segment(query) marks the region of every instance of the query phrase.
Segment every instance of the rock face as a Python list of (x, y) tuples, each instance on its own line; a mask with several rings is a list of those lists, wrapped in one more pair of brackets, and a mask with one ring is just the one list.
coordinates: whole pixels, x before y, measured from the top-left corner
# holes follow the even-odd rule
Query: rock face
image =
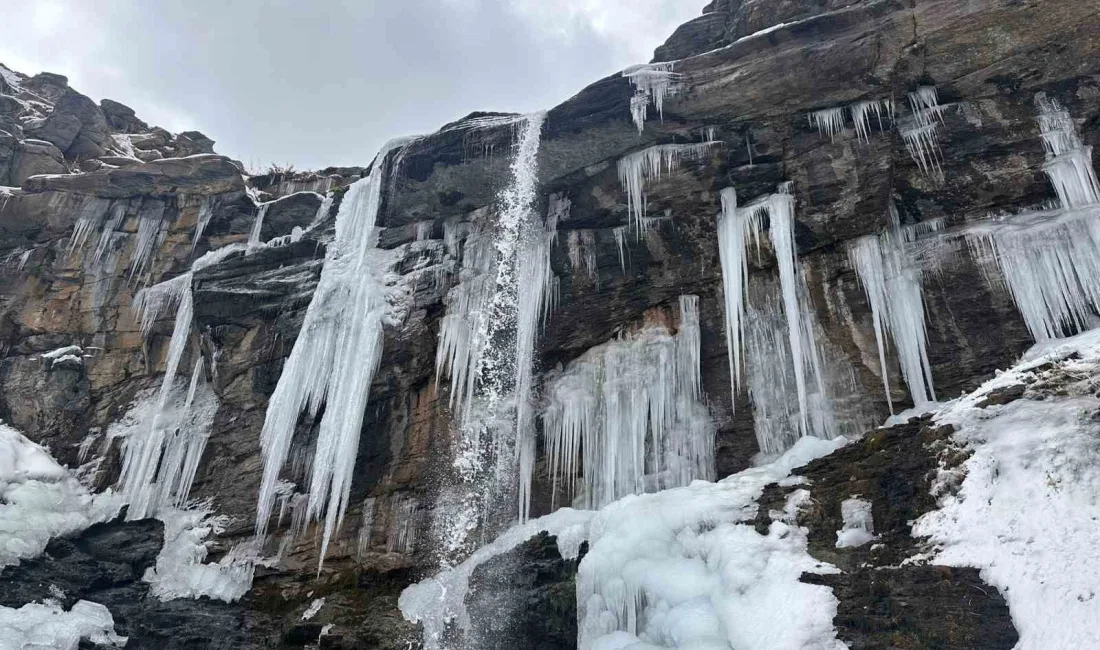
[[(540, 195), (569, 199), (550, 258), (561, 293), (535, 351), (540, 371), (554, 371), (689, 293), (700, 297), (702, 387), (717, 427), (717, 477), (745, 469), (758, 450), (749, 396), (731, 394), (716, 225), (721, 190), (733, 186), (746, 202), (792, 181), (797, 249), (828, 355), (851, 376), (853, 402), (875, 422), (888, 414), (883, 379), (898, 406), (910, 400), (895, 356), (882, 378), (870, 307), (846, 251), (852, 240), (886, 230), (891, 203), (904, 225), (940, 223), (955, 229), (991, 213), (1019, 211), (1051, 199), (1035, 117), (1034, 94), (1055, 96), (1077, 120), (1085, 143), (1100, 144), (1100, 25), (1093, 5), (1075, 0), (1012, 2), (1001, 0), (716, 0), (656, 51), (655, 61), (674, 61), (681, 89), (639, 135), (630, 115), (631, 83), (619, 74), (600, 80), (548, 113), (538, 158)], [(220, 404), (192, 493), (232, 520), (212, 549), (218, 554), (251, 534), (262, 467), (258, 438), (269, 402), (317, 284), (344, 189), (369, 168), (330, 169), (308, 174), (279, 169), (249, 179), (200, 132), (170, 134), (109, 99), (97, 106), (56, 75), (13, 75), (0, 84), (0, 186), (0, 200), (0, 415), (75, 468), (86, 439), (103, 459), (94, 480), (101, 488), (118, 480), (119, 450), (104, 435), (164, 373), (173, 315), (165, 312), (144, 334), (129, 307), (138, 288), (182, 275), (201, 254), (235, 243), (242, 249), (192, 275), (195, 311), (182, 368), (191, 369), (200, 353)], [(401, 319), (386, 326), (383, 360), (371, 389), (344, 529), (331, 545), (320, 575), (312, 528), (285, 549), (281, 566), (259, 573), (252, 596), (215, 618), (228, 627), (262, 619), (273, 643), (293, 647), (404, 647), (418, 636), (395, 610), (399, 591), (434, 566), (427, 525), (454, 440), (448, 381), (437, 381), (434, 361), (448, 283), (421, 279), (426, 265), (456, 264), (447, 234), (492, 210), (508, 179), (512, 126), (469, 127), (476, 114), (409, 145), (384, 162), (392, 167), (379, 219), (379, 246), (394, 256), (394, 282), (406, 288)], [(1014, 636), (1003, 600), (971, 572), (886, 568), (908, 539), (907, 519), (932, 506), (914, 487), (928, 458), (917, 448), (939, 435), (912, 424), (809, 469), (835, 492), (852, 476), (869, 486), (895, 540), (882, 557), (828, 552), (829, 561), (875, 567), (828, 580), (842, 602), (841, 637), (859, 647), (1011, 647)], [(990, 282), (965, 250), (949, 250), (924, 285), (932, 373), (939, 396), (969, 391), (1032, 343), (1007, 290)], [(923, 173), (890, 123), (861, 139), (849, 127), (830, 138), (809, 123), (812, 111), (892, 98), (901, 111), (908, 92), (934, 84), (944, 107), (938, 139), (942, 180)], [(536, 573), (494, 576), (529, 604), (516, 620), (540, 630), (536, 640), (499, 636), (500, 647), (570, 647), (569, 569), (543, 540), (524, 547), (509, 560)], [(642, 237), (630, 233), (627, 201), (616, 166), (621, 157), (653, 145), (698, 143), (711, 138), (720, 143), (645, 187), (652, 226)], [(272, 200), (260, 229), (263, 242), (311, 226), (327, 191), (335, 203), (316, 228), (284, 246), (244, 251), (261, 200)], [(87, 352), (80, 368), (43, 364), (41, 354), (74, 343)], [(550, 511), (550, 487), (541, 464), (536, 475), (534, 516)], [(317, 424), (302, 420), (291, 456), (308, 452)], [(774, 274), (775, 256), (767, 250), (751, 267), (754, 278)], [(810, 529), (835, 532), (835, 514), (818, 514)], [(324, 595), (326, 603), (314, 620), (300, 620), (311, 601)], [(142, 264), (139, 241), (152, 225), (152, 253)], [(965, 592), (968, 608), (950, 609)]]

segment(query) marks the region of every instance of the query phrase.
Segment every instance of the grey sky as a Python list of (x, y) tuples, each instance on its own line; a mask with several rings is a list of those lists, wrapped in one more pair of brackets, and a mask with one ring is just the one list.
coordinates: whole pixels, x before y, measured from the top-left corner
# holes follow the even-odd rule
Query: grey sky
[(589, 83), (634, 63), (645, 62), (676, 26), (700, 14), (704, 0), (271, 0), (0, 0), (0, 62), (29, 75), (45, 70), (68, 75), (71, 86), (97, 100), (107, 97), (131, 105), (145, 121), (176, 131), (197, 128), (216, 140), (218, 150), (256, 167), (287, 161), (302, 169), (367, 163), (384, 140), (401, 135), (429, 132), (474, 110), (528, 111), (552, 107)]

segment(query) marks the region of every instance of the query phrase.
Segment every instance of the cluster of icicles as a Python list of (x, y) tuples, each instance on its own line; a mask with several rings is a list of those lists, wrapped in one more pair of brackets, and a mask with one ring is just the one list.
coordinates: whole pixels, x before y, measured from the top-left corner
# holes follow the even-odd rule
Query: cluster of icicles
[[(659, 491), (713, 477), (715, 431), (701, 389), (699, 297), (681, 295), (678, 316), (622, 333), (549, 376), (536, 401), (535, 354), (538, 333), (553, 311), (558, 283), (549, 263), (561, 220), (568, 219), (569, 199), (552, 196), (546, 216), (538, 215), (538, 156), (545, 113), (498, 119), (471, 128), (511, 125), (516, 133), (509, 185), (499, 194), (497, 208), (473, 223), (447, 223), (443, 245), (460, 266), (446, 298), (436, 362), (437, 382), (447, 378), (457, 437), (454, 480), (443, 489), (451, 505), (437, 508), (436, 538), (445, 565), (460, 560), (470, 549), (469, 533), (487, 525), (502, 498), (514, 499), (521, 524), (528, 518), (536, 450), (535, 421), (541, 415), (554, 497), (594, 510), (631, 494)], [(377, 222), (389, 174), (408, 139), (383, 147), (366, 177), (351, 185), (341, 204), (317, 289), (268, 408), (260, 439), (265, 464), (255, 522), (258, 540), (293, 507), (292, 531), (322, 520), (321, 562), (346, 515), (367, 402), (381, 356), (389, 302), (383, 277), (390, 263), (377, 249)], [(842, 433), (835, 398), (847, 388), (829, 356), (810, 298), (795, 240), (795, 198), (791, 182), (742, 205), (734, 188), (723, 189), (717, 225), (732, 392), (749, 391), (760, 449), (768, 457), (783, 453), (803, 437), (832, 438)], [(1061, 336), (1084, 326), (1100, 308), (1100, 184), (1071, 115), (1041, 94), (1036, 100), (1047, 160), (1043, 167), (1060, 199), (1056, 209), (990, 220), (965, 232), (978, 259), (996, 264), (1036, 339)], [(143, 414), (144, 434), (127, 438), (121, 482), (133, 519), (185, 504), (218, 406), (199, 354), (186, 392), (175, 386), (193, 326), (192, 274), (237, 252), (257, 251), (269, 203), (260, 206), (247, 243), (219, 249), (195, 261), (191, 272), (139, 292), (134, 304), (145, 335), (160, 316), (176, 309), (164, 380)], [(906, 227), (893, 209), (882, 233), (855, 240), (847, 252), (870, 303), (884, 390), (891, 399), (886, 343), (892, 340), (904, 380), (917, 406), (935, 402), (925, 323), (923, 279), (927, 262), (916, 252), (918, 240), (944, 229), (942, 220)], [(869, 140), (872, 120), (896, 122), (911, 155), (925, 175), (941, 176), (938, 137), (944, 112), (934, 88), (924, 87), (909, 95), (911, 115), (899, 121), (893, 101), (867, 101), (810, 115), (810, 123), (832, 138), (843, 130), (847, 112), (859, 140)], [(710, 132), (700, 143), (658, 145), (622, 157), (617, 168), (627, 202), (627, 226), (614, 230), (621, 265), (626, 268), (625, 229), (644, 235), (654, 218), (648, 215), (646, 186), (676, 172), (684, 162), (701, 161), (722, 145)], [(134, 205), (94, 200), (83, 206), (70, 246), (74, 250), (94, 240), (91, 264), (98, 264), (115, 249), (120, 227)], [(660, 113), (679, 82), (671, 64), (653, 64), (623, 71), (637, 90), (630, 111), (640, 131), (651, 103)], [(130, 279), (145, 275), (166, 235), (161, 206), (142, 206), (131, 254)], [(283, 476), (303, 412), (318, 424), (307, 469), (309, 488), (299, 493)], [(411, 553), (418, 537), (415, 499), (392, 503), (399, 521), (386, 543), (389, 550)], [(571, 265), (598, 279), (593, 234), (570, 230), (567, 244)], [(203, 198), (193, 239), (200, 239), (218, 206), (214, 198)], [(359, 552), (369, 547), (375, 502), (363, 503)], [(767, 245), (777, 261), (774, 275), (750, 273), (753, 256), (759, 264)], [(265, 245), (285, 245), (305, 234), (300, 230)]]

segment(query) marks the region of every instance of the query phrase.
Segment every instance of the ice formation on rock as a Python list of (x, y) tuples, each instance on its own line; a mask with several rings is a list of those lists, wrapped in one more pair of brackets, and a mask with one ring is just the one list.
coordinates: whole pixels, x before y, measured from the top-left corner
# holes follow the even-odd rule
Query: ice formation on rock
[(908, 95), (912, 115), (907, 121), (899, 126), (902, 137), (912, 158), (918, 165), (923, 174), (942, 181), (941, 156), (938, 140), (940, 126), (943, 122), (943, 114), (945, 107), (939, 103), (937, 89), (932, 86), (923, 86)]
[(635, 65), (623, 71), (622, 75), (629, 80), (635, 90), (630, 106), (632, 118), (640, 134), (643, 132), (649, 106), (652, 102), (662, 119), (664, 102), (667, 98), (675, 95), (679, 89), (679, 75), (674, 72), (674, 62)]
[[(927, 347), (927, 331), (925, 319), (922, 272), (920, 266), (913, 261), (907, 246), (920, 231), (901, 228), (896, 209), (891, 205), (891, 227), (880, 235), (866, 236), (855, 241), (849, 248), (849, 258), (860, 279), (870, 304), (879, 355), (881, 376), (891, 410), (893, 410), (886, 358), (886, 334), (893, 340), (905, 380), (915, 406), (920, 407), (936, 402)], [(935, 228), (936, 223), (923, 228)]]
[(299, 417), (304, 410), (314, 420), (325, 405), (314, 449), (308, 497), (308, 519), (325, 519), (320, 556), (322, 563), (329, 543), (344, 517), (370, 387), (381, 356), (383, 323), (387, 304), (382, 276), (385, 269), (374, 254), (377, 237), (376, 220), (381, 202), (387, 154), (403, 142), (397, 140), (385, 146), (374, 161), (370, 175), (352, 184), (342, 202), (336, 220), (336, 239), (329, 245), (321, 277), (305, 316), (301, 331), (270, 401), (261, 435), (264, 470), (257, 509), (257, 534), (262, 537), (269, 527), (281, 471), (286, 462)]
[(817, 128), (820, 133), (828, 136), (831, 140), (835, 140), (835, 136), (841, 133), (844, 129), (844, 108), (840, 107), (835, 107), (816, 111), (809, 113), (809, 119), (810, 125)]
[(31, 603), (15, 609), (0, 606), (0, 650), (75, 650), (86, 641), (98, 648), (107, 647), (124, 647), (129, 639), (117, 635), (114, 628), (115, 622), (109, 610), (102, 604), (79, 600), (67, 612), (58, 604), (48, 600), (45, 604)]
[(639, 236), (647, 230), (648, 224), (646, 220), (647, 205), (645, 186), (647, 182), (660, 180), (664, 175), (670, 175), (676, 172), (683, 161), (703, 160), (719, 142), (715, 141), (700, 143), (659, 145), (624, 156), (618, 163), (618, 168), (620, 183), (628, 198), (628, 218)]
[(134, 309), (144, 335), (148, 334), (159, 315), (175, 305), (177, 311), (167, 354), (165, 373), (158, 391), (139, 400), (123, 421), (112, 425), (109, 436), (123, 440), (123, 463), (119, 481), (120, 490), (129, 503), (127, 517), (133, 520), (155, 515), (164, 507), (182, 507), (186, 501), (218, 407), (217, 399), (211, 387), (207, 384), (201, 354), (197, 359), (186, 394), (176, 390), (175, 381), (189, 341), (193, 318), (192, 276), (190, 272), (166, 282), (144, 289), (135, 296)]
[[(742, 369), (747, 366), (752, 399), (757, 415), (757, 437), (763, 452), (770, 455), (782, 452), (801, 436), (833, 437), (837, 432), (817, 332), (818, 328), (799, 267), (794, 238), (794, 200), (789, 183), (783, 183), (776, 193), (765, 196), (743, 207), (738, 206), (735, 191), (731, 188), (722, 192), (723, 211), (719, 217), (719, 244), (726, 312), (726, 328), (731, 377), (735, 397), (743, 385)], [(765, 216), (769, 223), (769, 235), (778, 262), (779, 280), (777, 296), (766, 290), (756, 291), (756, 304), (752, 304), (747, 260), (750, 247), (755, 246), (759, 255)], [(794, 395), (797, 401), (796, 419), (789, 423), (777, 414), (790, 412), (787, 395)], [(773, 326), (785, 322), (785, 340), (781, 340)], [(790, 359), (790, 364), (776, 364), (776, 359)]]
[(871, 122), (870, 118), (872, 114), (876, 117), (880, 131), (885, 131), (884, 117), (888, 120), (894, 120), (894, 105), (893, 100), (866, 100), (854, 103), (849, 108), (857, 138), (865, 142), (869, 142), (871, 131)]
[(198, 212), (195, 230), (192, 237), (192, 252), (196, 248), (205, 230), (213, 216), (217, 206), (217, 196), (209, 195), (202, 198)]
[(229, 602), (239, 600), (251, 587), (258, 556), (257, 543), (252, 540), (241, 543), (231, 549), (216, 563), (204, 563), (208, 553), (206, 539), (212, 533), (221, 534), (228, 522), (226, 518), (213, 516), (204, 508), (188, 510), (165, 508), (157, 515), (164, 523), (164, 544), (154, 565), (146, 570), (143, 580), (151, 585), (151, 593), (162, 601), (204, 597)]
[[(681, 296), (679, 331), (674, 335), (665, 326), (651, 326), (591, 350), (574, 362), (545, 389), (548, 403), (543, 415), (547, 454), (555, 493), (559, 484), (568, 494), (577, 494), (584, 508), (597, 508), (629, 494), (650, 492), (689, 484), (692, 480), (712, 478), (715, 428), (701, 399), (698, 297)], [(576, 490), (575, 479), (583, 466), (583, 489)]]
[(747, 288), (749, 279), (748, 262), (750, 242), (754, 242), (759, 257), (762, 234), (760, 212), (755, 210), (739, 211), (736, 188), (729, 187), (721, 191), (722, 210), (718, 222), (719, 251), (724, 283), (724, 298), (729, 361), (734, 396), (741, 391), (742, 383), (742, 370), (744, 363)]
[(35, 557), (43, 551), (51, 538), (80, 531), (93, 524), (114, 518), (125, 503), (110, 491), (93, 495), (43, 448), (7, 425), (0, 424), (0, 568), (18, 563), (21, 559)]
[(1071, 116), (1057, 103), (1040, 93), (1036, 98), (1041, 136), (1048, 155), (1043, 168), (1059, 197), (1059, 207), (990, 221), (972, 227), (966, 236), (978, 258), (990, 257), (995, 261), (1029, 329), (1036, 340), (1062, 337), (1087, 328), (1100, 305), (1100, 192), (1091, 162), (1091, 147), (1084, 145)]
[[(516, 126), (517, 137), (509, 185), (500, 193), (495, 222), (478, 224), (463, 244), (463, 268), (458, 285), (447, 295), (447, 313), (441, 324), (436, 375), (450, 374), (460, 440), (454, 464), (457, 476), (444, 500), (449, 500), (447, 507), (437, 507), (436, 532), (446, 564), (464, 551), (469, 533), (493, 519), (491, 511), (517, 494), (520, 519), (527, 517), (535, 449), (529, 395), (533, 379), (534, 340), (538, 324), (544, 319), (554, 285), (549, 266), (549, 253), (554, 231), (536, 215), (538, 154), (545, 112), (526, 116)], [(456, 245), (459, 232), (450, 226), (445, 229), (445, 242), (450, 250)], [(549, 217), (556, 228), (556, 212)]]
[(261, 239), (263, 226), (266, 214), (273, 202), (267, 202), (258, 206), (257, 212), (251, 227), (247, 244), (250, 248), (257, 247), (262, 244)]
[(850, 548), (862, 546), (874, 540), (874, 531), (872, 511), (872, 504), (864, 499), (852, 498), (843, 501), (841, 505), (843, 528), (837, 532), (836, 548)]
[(411, 622), (422, 624), (422, 639), (425, 650), (444, 650), (448, 634), (448, 627), (453, 625), (467, 634), (471, 630), (472, 622), (466, 609), (466, 597), (469, 592), (470, 577), (478, 567), (490, 560), (513, 549), (527, 540), (544, 531), (556, 537), (559, 550), (564, 558), (575, 559), (579, 554), (581, 544), (588, 534), (588, 523), (594, 513), (563, 508), (550, 515), (518, 524), (506, 531), (490, 543), (483, 546), (462, 562), (452, 567), (446, 567), (439, 574), (406, 588), (401, 595), (398, 603), (404, 617)]

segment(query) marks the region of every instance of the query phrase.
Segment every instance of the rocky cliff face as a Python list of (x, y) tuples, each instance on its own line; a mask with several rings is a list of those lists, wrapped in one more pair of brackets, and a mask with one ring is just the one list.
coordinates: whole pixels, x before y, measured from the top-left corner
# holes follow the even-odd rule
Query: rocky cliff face
[[(1086, 144), (1100, 143), (1100, 48), (1095, 6), (1074, 0), (829, 0), (716, 0), (657, 50), (655, 61), (674, 61), (681, 88), (639, 132), (631, 121), (632, 82), (620, 74), (598, 81), (548, 113), (538, 156), (540, 195), (569, 199), (550, 259), (561, 293), (535, 353), (540, 369), (552, 372), (688, 294), (700, 296), (702, 388), (718, 431), (715, 463), (719, 479), (747, 467), (759, 450), (748, 396), (731, 394), (716, 221), (722, 189), (732, 187), (749, 199), (790, 180), (796, 200), (795, 238), (829, 359), (849, 375), (851, 427), (886, 418), (885, 380), (896, 405), (910, 400), (897, 362), (881, 377), (871, 308), (846, 254), (851, 241), (886, 229), (892, 203), (903, 225), (941, 223), (956, 229), (988, 215), (1036, 206), (1054, 196), (1040, 170), (1044, 155), (1035, 120), (1035, 93), (1056, 97), (1077, 120)], [(120, 449), (107, 432), (164, 373), (173, 331), (172, 313), (163, 313), (145, 333), (130, 307), (138, 289), (182, 275), (202, 254), (236, 243), (242, 250), (193, 272), (194, 314), (183, 369), (202, 356), (219, 405), (191, 495), (232, 520), (213, 546), (215, 557), (252, 533), (262, 465), (258, 438), (267, 406), (317, 283), (343, 191), (368, 168), (248, 176), (197, 131), (173, 135), (143, 122), (124, 105), (106, 99), (98, 106), (57, 75), (25, 76), (0, 68), (0, 200), (0, 416), (74, 468), (99, 457), (90, 480), (102, 489), (119, 479)], [(251, 595), (220, 613), (228, 630), (244, 619), (266, 621), (251, 640), (260, 645), (402, 648), (417, 636), (396, 610), (397, 594), (434, 565), (426, 528), (453, 439), (447, 382), (439, 383), (434, 362), (447, 284), (425, 279), (425, 267), (455, 265), (455, 249), (445, 234), (491, 210), (507, 180), (512, 127), (456, 128), (452, 126), (402, 149), (384, 193), (379, 246), (392, 252), (405, 296), (401, 320), (386, 327), (382, 363), (371, 388), (345, 526), (316, 577), (318, 547), (311, 533), (300, 535), (277, 567), (259, 569)], [(924, 286), (931, 370), (939, 396), (967, 393), (1033, 342), (1007, 291), (988, 281), (966, 250), (950, 250)], [(909, 93), (933, 85), (939, 90), (939, 175), (923, 171), (896, 128), (824, 134), (807, 119), (816, 111), (891, 98), (900, 109)], [(651, 145), (713, 143), (713, 147), (645, 188), (652, 225), (641, 238), (622, 231), (631, 218), (616, 163)], [(521, 589), (532, 606), (560, 609), (570, 570), (559, 566)], [(965, 638), (1012, 639), (1003, 602), (994, 594), (968, 610), (994, 629), (965, 630)], [(981, 581), (970, 573), (931, 576), (928, 590), (898, 596), (928, 604)], [(940, 613), (930, 604), (902, 626), (913, 647), (952, 647), (953, 639), (921, 625)], [(851, 604), (841, 638), (868, 639), (853, 647), (892, 647), (863, 627), (871, 615)], [(126, 633), (138, 638), (162, 612), (154, 607), (127, 614)], [(551, 486), (537, 466), (533, 515), (551, 510)], [(269, 202), (257, 236), (262, 243), (287, 235), (284, 245), (246, 248), (261, 201)], [(823, 479), (865, 460), (843, 456), (820, 461)], [(858, 574), (833, 588), (863, 599), (868, 588)], [(72, 345), (82, 348), (76, 359), (57, 364), (42, 353)], [(522, 552), (522, 562), (553, 564), (537, 545)], [(751, 273), (772, 275), (775, 257), (766, 250)], [(293, 454), (307, 449), (314, 434), (304, 420)], [(537, 647), (569, 647), (569, 629), (538, 635), (562, 641)], [(308, 604), (324, 596), (325, 604), (316, 619), (300, 620)], [(915, 497), (898, 506), (903, 513), (928, 505)], [(319, 211), (326, 192), (335, 198), (330, 212)]]

